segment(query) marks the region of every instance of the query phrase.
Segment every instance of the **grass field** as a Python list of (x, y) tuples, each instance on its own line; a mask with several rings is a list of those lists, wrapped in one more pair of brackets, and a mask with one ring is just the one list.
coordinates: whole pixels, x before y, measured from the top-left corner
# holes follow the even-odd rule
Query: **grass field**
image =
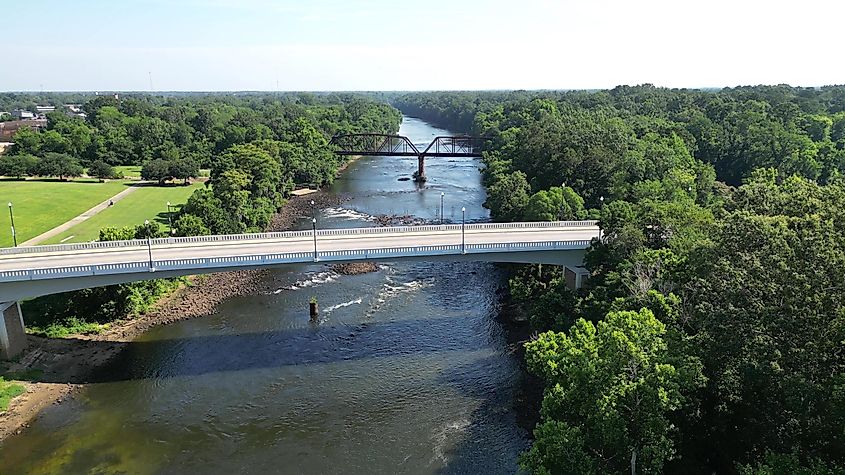
[[(127, 178), (131, 178), (140, 179), (141, 175), (141, 166), (114, 166), (115, 171), (120, 173)], [(210, 169), (200, 169), (199, 177), (210, 177)]]
[(175, 205), (172, 209), (174, 214), (193, 192), (204, 185), (200, 183), (195, 183), (189, 186), (145, 186), (141, 187), (113, 205), (87, 220), (42, 243), (43, 244), (69, 243), (75, 243), (96, 240), (99, 235), (99, 229), (106, 227), (113, 227), (134, 226), (142, 223), (146, 220), (157, 221), (166, 228), (168, 224), (167, 205), (168, 201)]
[(17, 235), (17, 240), (19, 244), (69, 220), (126, 189), (126, 183), (120, 179), (99, 184), (96, 180), (78, 180), (65, 182), (51, 181), (12, 181), (0, 180), (0, 237), (0, 247), (10, 247), (13, 242), (11, 234), (10, 219), (7, 203), (12, 201)]
[(140, 178), (141, 166), (114, 166), (115, 171), (121, 174), (127, 178)]

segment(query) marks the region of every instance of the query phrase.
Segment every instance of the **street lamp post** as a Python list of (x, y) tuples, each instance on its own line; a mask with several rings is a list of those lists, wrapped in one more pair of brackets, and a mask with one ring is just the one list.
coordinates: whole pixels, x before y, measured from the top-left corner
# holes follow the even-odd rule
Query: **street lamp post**
[(172, 220), (171, 202), (168, 201), (166, 204), (167, 204), (168, 214), (168, 221), (170, 234), (173, 235), (174, 233), (173, 225)]
[(462, 254), (465, 254), (465, 213), (466, 209), (467, 208), (463, 207), (461, 208), (462, 214), (462, 228), (461, 226), (462, 234), (462, 241), (461, 246)]
[(445, 193), (441, 191), (440, 196), (440, 222), (441, 226), (443, 224), (444, 212), (444, 201)]
[(316, 230), (316, 222), (317, 222), (316, 218), (312, 218), (313, 239), (314, 245), (314, 262), (318, 261), (317, 239)]
[(149, 271), (154, 272), (155, 270), (153, 266), (153, 261), (151, 247), (151, 236), (149, 230), (149, 224), (150, 224), (149, 220), (145, 220), (144, 223), (146, 228), (147, 236), (148, 251), (149, 263)]
[[(599, 238), (600, 242), (602, 238), (602, 233), (601, 220), (599, 220)], [(600, 196), (600, 209), (603, 210), (604, 200), (604, 196)]]
[(312, 198), (312, 200), (310, 200), (311, 209), (312, 219), (315, 219), (315, 202)]
[(12, 202), (8, 202), (8, 206), (9, 210), (11, 226), (11, 232), (13, 239), (14, 247), (17, 247), (16, 234), (16, 233), (13, 214), (13, 206)]

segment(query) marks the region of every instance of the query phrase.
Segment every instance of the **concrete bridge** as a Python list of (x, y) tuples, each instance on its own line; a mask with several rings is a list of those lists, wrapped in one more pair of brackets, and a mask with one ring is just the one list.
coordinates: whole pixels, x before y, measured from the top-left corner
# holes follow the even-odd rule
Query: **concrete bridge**
[(600, 230), (595, 221), (465, 224), (403, 227), (380, 227), (154, 239), (24, 247), (0, 249), (0, 358), (9, 358), (20, 352), (25, 344), (23, 318), (17, 300), (85, 288), (160, 278), (318, 262), (430, 260), (509, 262), (514, 263), (544, 263), (567, 266), (575, 287), (579, 285), (584, 254), (592, 239), (600, 237)]

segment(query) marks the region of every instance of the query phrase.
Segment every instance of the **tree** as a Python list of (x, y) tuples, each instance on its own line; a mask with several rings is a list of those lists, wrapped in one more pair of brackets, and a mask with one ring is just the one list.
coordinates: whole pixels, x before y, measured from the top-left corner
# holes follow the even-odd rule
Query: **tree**
[(535, 431), (536, 443), (520, 460), (524, 468), (535, 473), (581, 473), (581, 467), (595, 467), (598, 473), (645, 472), (660, 472), (666, 462), (675, 455), (674, 441), (675, 431), (669, 415), (685, 406), (690, 393), (705, 382), (697, 359), (677, 353), (666, 337), (666, 329), (650, 310), (643, 309), (638, 312), (628, 311), (611, 312), (596, 326), (581, 318), (568, 333), (546, 332), (526, 345), (526, 357), (529, 369), (546, 380), (547, 386), (542, 409), (543, 420)]
[(105, 162), (101, 160), (96, 160), (89, 165), (88, 171), (88, 175), (96, 177), (102, 182), (104, 179), (115, 178), (117, 177), (114, 168)]
[(214, 234), (224, 234), (240, 232), (240, 224), (236, 221), (236, 217), (224, 211), (223, 204), (211, 189), (199, 189), (192, 194), (180, 211), (180, 217), (183, 215), (192, 215), (200, 218), (203, 224)]
[(190, 214), (181, 214), (173, 224), (173, 228), (177, 236), (194, 236), (207, 235), (211, 234), (210, 230), (205, 224), (200, 217)]
[(553, 187), (548, 190), (542, 190), (536, 193), (529, 198), (524, 214), (525, 219), (531, 221), (549, 221), (583, 219), (587, 216), (584, 207), (584, 200), (570, 187), (562, 186), (564, 187)]
[(175, 179), (182, 179), (184, 184), (187, 184), (190, 178), (194, 178), (199, 175), (199, 167), (196, 161), (186, 158), (181, 158), (170, 162), (170, 175)]
[(173, 178), (172, 173), (172, 166), (171, 162), (166, 160), (157, 159), (146, 162), (142, 167), (141, 172), (141, 176), (143, 180), (157, 181), (159, 185), (163, 185), (168, 180)]
[(34, 172), (38, 160), (33, 155), (9, 155), (7, 156), (0, 156), (0, 175), (5, 176), (18, 178), (19, 179)]
[[(845, 238), (843, 233), (841, 207), (845, 197), (843, 192), (839, 199), (825, 205), (840, 216), (821, 219), (822, 210), (799, 217), (754, 215), (746, 209), (727, 215), (716, 231), (712, 247), (696, 256), (691, 281), (686, 286), (684, 297), (693, 317), (706, 370), (710, 380), (707, 389), (709, 404), (703, 408), (711, 436), (703, 439), (722, 467), (751, 462), (754, 456), (768, 450), (783, 454), (799, 446), (827, 460), (842, 462), (845, 458), (845, 399), (841, 396), (845, 361), (841, 353), (845, 334)], [(784, 202), (793, 202), (778, 210), (790, 214), (790, 207), (814, 207), (814, 200), (802, 193), (788, 193)], [(781, 201), (776, 188), (771, 199)]]
[(16, 132), (14, 136), (14, 145), (11, 151), (13, 154), (24, 155), (30, 155), (39, 156), (41, 152), (41, 147), (42, 141), (40, 133), (31, 129), (30, 127), (23, 127)]
[(135, 226), (134, 231), (134, 239), (148, 239), (166, 237), (167, 234), (162, 226), (157, 221), (145, 221), (147, 222)]
[(497, 221), (514, 221), (519, 220), (522, 216), (524, 209), (528, 203), (530, 188), (525, 173), (519, 171), (507, 174), (498, 178), (493, 184), (488, 187), (488, 197), (484, 204), (486, 208), (490, 209), (493, 216)]
[(130, 240), (135, 239), (135, 228), (127, 226), (125, 227), (110, 227), (100, 228), (98, 241), (107, 241)]
[(60, 153), (49, 152), (37, 162), (35, 169), (36, 174), (42, 176), (50, 176), (59, 177), (60, 180), (64, 180), (69, 177), (76, 177), (82, 175), (83, 169), (78, 160), (66, 154)]

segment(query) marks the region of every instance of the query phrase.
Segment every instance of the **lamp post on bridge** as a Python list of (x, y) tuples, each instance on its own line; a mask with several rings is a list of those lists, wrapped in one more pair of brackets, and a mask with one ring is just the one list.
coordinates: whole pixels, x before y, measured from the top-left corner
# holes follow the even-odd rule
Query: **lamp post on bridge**
[(467, 208), (463, 207), (461, 208), (462, 214), (462, 225), (461, 229), (462, 233), (462, 239), (461, 248), (462, 254), (465, 254), (465, 213), (466, 209)]
[(444, 214), (444, 201), (445, 193), (441, 191), (440, 196), (440, 222), (441, 226), (443, 224)]
[(313, 241), (314, 243), (314, 262), (318, 261), (317, 239), (316, 230), (316, 222), (317, 222), (316, 218), (312, 218)]
[(149, 272), (154, 272), (155, 270), (153, 266), (153, 261), (151, 247), (151, 236), (149, 228), (149, 224), (150, 224), (149, 220), (145, 220), (144, 223), (147, 233), (148, 254), (149, 260)]
[(12, 202), (8, 202), (8, 206), (9, 210), (11, 226), (11, 232), (13, 239), (14, 247), (17, 247), (16, 233), (13, 214), (13, 206)]

